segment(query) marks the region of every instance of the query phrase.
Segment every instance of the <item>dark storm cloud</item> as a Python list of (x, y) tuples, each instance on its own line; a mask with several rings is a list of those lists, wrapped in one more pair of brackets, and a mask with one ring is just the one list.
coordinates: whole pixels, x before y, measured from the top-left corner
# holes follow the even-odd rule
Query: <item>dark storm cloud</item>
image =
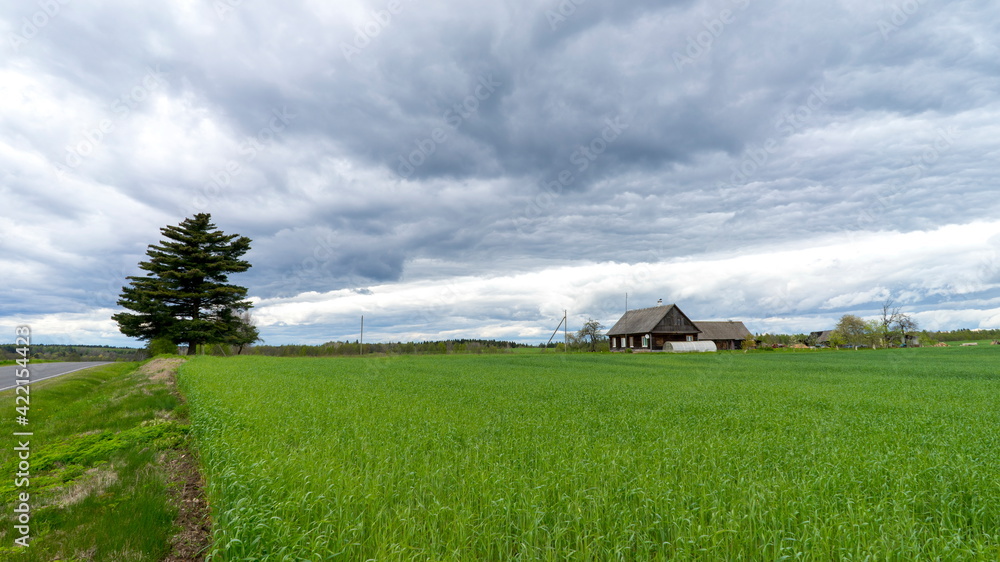
[[(374, 1), (331, 5), (209, 2), (165, 5), (60, 3), (57, 13), (37, 15), (41, 5), (25, 4), (4, 9), (0, 26), (8, 50), (0, 66), (4, 111), (0, 111), (0, 175), (3, 193), (32, 219), (2, 225), (33, 240), (31, 248), (9, 236), (4, 260), (17, 291), (0, 305), (8, 314), (74, 312), (113, 306), (113, 292), (165, 225), (206, 210), (224, 230), (253, 237), (253, 269), (244, 277), (253, 294), (265, 299), (442, 277), (529, 273), (557, 263), (657, 263), (835, 237), (862, 240), (871, 232), (921, 232), (998, 216), (994, 189), (1000, 67), (993, 39), (1000, 31), (997, 8), (978, 2), (764, 3), (753, 0), (600, 2), (596, 0), (514, 1), (482, 5)], [(724, 304), (749, 316), (775, 310), (765, 291), (746, 290), (744, 305)], [(860, 286), (843, 290), (845, 303), (867, 293)], [(732, 283), (761, 283), (752, 275)]]

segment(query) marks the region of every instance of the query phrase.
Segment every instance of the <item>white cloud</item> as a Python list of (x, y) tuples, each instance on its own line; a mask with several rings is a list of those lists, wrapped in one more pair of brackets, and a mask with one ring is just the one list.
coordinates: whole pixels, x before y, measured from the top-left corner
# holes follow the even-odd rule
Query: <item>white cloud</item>
[(31, 330), (31, 340), (33, 344), (72, 344), (85, 345), (97, 342), (107, 342), (111, 345), (119, 344), (130, 345), (128, 339), (121, 336), (114, 321), (111, 320), (113, 309), (96, 309), (83, 313), (67, 313), (19, 316), (14, 323), (7, 320), (0, 322), (0, 331), (9, 334), (12, 342), (16, 326), (28, 326)]
[[(887, 285), (919, 294), (956, 294), (955, 279), (967, 279), (962, 292), (983, 292), (1000, 286), (978, 278), (974, 257), (994, 250), (984, 241), (1000, 232), (1000, 222), (978, 222), (925, 232), (864, 234), (847, 241), (830, 238), (813, 241), (808, 247), (788, 249), (761, 247), (736, 255), (722, 255), (648, 263), (586, 263), (490, 277), (455, 277), (440, 281), (413, 281), (370, 286), (371, 294), (359, 294), (349, 290), (302, 294), (290, 299), (260, 299), (255, 314), (262, 325), (334, 325), (362, 316), (387, 317), (400, 322), (403, 333), (417, 338), (456, 332), (447, 328), (454, 310), (467, 319), (482, 315), (473, 332), (541, 335), (545, 321), (559, 317), (565, 307), (577, 321), (593, 315), (608, 324), (618, 317), (605, 303), (624, 298), (624, 293), (647, 296), (647, 301), (632, 302), (632, 308), (653, 305), (656, 294), (701, 318), (738, 318), (763, 332), (774, 327), (809, 332), (822, 320), (834, 321), (839, 315), (825, 310), (873, 312), (893, 293)], [(502, 330), (489, 323), (490, 311), (529, 311), (529, 319), (507, 322)], [(956, 321), (988, 323), (994, 314), (988, 310), (948, 316)], [(929, 261), (941, 276), (922, 276)], [(926, 310), (920, 314), (940, 325), (937, 314)], [(407, 318), (417, 319), (423, 330), (414, 331)]]

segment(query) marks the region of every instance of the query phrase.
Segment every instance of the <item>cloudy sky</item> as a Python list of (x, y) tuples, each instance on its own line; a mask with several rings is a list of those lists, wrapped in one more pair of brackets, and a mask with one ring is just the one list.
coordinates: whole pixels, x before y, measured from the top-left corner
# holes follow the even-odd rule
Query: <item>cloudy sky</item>
[(610, 326), (629, 308), (674, 302), (693, 319), (742, 319), (754, 333), (829, 329), (845, 312), (871, 316), (891, 296), (928, 329), (1000, 327), (1000, 48), (1000, 7), (995, 2), (926, 0), (813, 2), (738, 0), (503, 0), (498, 2), (181, 0), (147, 2), (40, 0), (0, 6), (0, 331), (12, 342), (15, 325), (30, 324), (37, 342), (132, 345), (111, 320), (121, 288), (165, 226), (206, 211), (221, 230), (252, 237), (251, 270), (232, 279), (249, 289), (265, 343), (315, 343), (356, 337), (364, 314), (367, 341), (482, 337), (532, 342), (545, 341), (567, 309), (572, 330), (590, 316)]

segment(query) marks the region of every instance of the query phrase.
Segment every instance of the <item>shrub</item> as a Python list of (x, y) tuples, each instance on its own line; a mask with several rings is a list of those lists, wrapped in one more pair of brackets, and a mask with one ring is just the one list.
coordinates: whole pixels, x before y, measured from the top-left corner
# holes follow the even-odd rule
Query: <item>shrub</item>
[(154, 338), (148, 342), (147, 347), (150, 356), (154, 356), (164, 354), (178, 354), (178, 346), (168, 339), (166, 338)]

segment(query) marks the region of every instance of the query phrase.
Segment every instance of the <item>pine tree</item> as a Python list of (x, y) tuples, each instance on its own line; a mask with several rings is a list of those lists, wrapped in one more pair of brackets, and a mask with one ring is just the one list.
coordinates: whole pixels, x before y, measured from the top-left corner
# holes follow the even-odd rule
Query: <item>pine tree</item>
[(148, 272), (145, 277), (129, 276), (130, 285), (123, 287), (118, 304), (136, 313), (122, 312), (113, 316), (122, 334), (144, 340), (166, 339), (176, 344), (188, 344), (189, 354), (194, 352), (199, 344), (214, 343), (245, 344), (257, 340), (256, 328), (242, 320), (240, 315), (253, 306), (246, 298), (248, 289), (227, 283), (229, 274), (243, 272), (251, 267), (250, 263), (239, 258), (250, 249), (251, 239), (237, 235), (226, 235), (212, 224), (210, 214), (199, 213), (175, 226), (162, 227), (161, 232), (166, 239), (158, 245), (149, 245), (147, 252), (150, 259), (139, 264), (139, 268)]

